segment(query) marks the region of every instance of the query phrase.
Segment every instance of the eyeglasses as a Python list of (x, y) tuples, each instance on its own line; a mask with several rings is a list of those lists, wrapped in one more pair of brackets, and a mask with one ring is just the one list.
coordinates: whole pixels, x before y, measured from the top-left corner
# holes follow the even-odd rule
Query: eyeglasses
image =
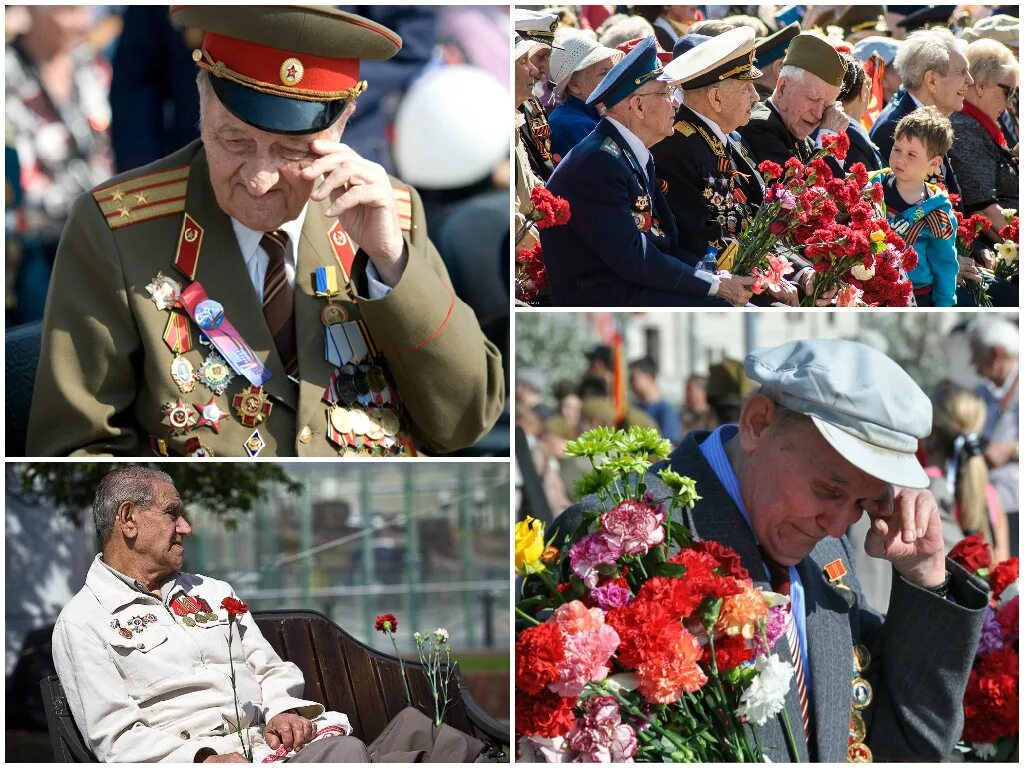
[(666, 90), (651, 91), (644, 93), (636, 94), (640, 99), (648, 96), (654, 96), (666, 101), (671, 101), (673, 96), (672, 90)]
[(1018, 90), (1018, 86), (1010, 86), (1005, 84), (999, 83), (995, 83), (1003, 92), (1005, 97), (1008, 101), (1013, 99), (1016, 97)]

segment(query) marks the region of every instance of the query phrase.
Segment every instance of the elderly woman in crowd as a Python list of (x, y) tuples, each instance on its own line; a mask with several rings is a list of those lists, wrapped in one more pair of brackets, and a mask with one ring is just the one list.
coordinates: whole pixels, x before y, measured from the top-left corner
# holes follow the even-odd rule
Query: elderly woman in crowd
[(598, 124), (600, 117), (595, 107), (586, 104), (586, 100), (616, 62), (624, 55), (615, 49), (604, 47), (591, 37), (575, 31), (564, 34), (560, 33), (556, 38), (556, 45), (551, 54), (550, 67), (554, 96), (561, 101), (549, 116), (553, 151), (563, 157)]
[(1006, 46), (994, 40), (982, 39), (968, 45), (967, 53), (973, 84), (968, 88), (963, 111), (952, 115), (955, 137), (950, 157), (960, 186), (963, 205), (966, 213), (979, 211), (991, 221), (996, 232), (1007, 224), (1001, 208), (1018, 209), (1019, 185), (1017, 146), (1009, 147), (998, 120), (1017, 91), (1019, 75), (1018, 61)]
[(867, 77), (863, 63), (850, 54), (839, 53), (846, 66), (843, 82), (837, 99), (842, 103), (844, 112), (850, 120), (846, 132), (850, 140), (850, 146), (843, 168), (848, 171), (857, 162), (862, 162), (868, 171), (879, 170), (887, 165), (886, 159), (882, 158), (877, 147), (871, 140), (867, 131), (860, 122), (868, 106), (870, 98), (871, 80)]

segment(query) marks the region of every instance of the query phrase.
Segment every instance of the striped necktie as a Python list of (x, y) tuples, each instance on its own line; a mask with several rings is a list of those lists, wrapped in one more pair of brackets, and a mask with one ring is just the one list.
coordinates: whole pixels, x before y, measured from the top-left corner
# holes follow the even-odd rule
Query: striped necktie
[[(791, 651), (795, 671), (794, 676), (796, 683), (804, 731), (808, 745), (812, 745), (811, 736), (811, 724), (809, 704), (799, 634), (794, 616), (790, 615), (787, 620), (786, 638)], [(790, 595), (791, 587), (788, 567), (777, 562), (762, 548), (761, 553), (765, 563), (770, 572), (773, 591), (788, 596)]]
[(263, 313), (288, 376), (297, 376), (298, 368), (294, 313), (294, 292), (288, 281), (285, 266), (285, 250), (288, 240), (288, 234), (281, 230), (265, 233), (260, 244), (269, 257), (263, 288)]

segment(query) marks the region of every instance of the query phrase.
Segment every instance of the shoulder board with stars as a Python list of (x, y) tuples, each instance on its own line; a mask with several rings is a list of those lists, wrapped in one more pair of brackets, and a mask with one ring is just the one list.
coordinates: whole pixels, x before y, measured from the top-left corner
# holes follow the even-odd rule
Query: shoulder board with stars
[(117, 229), (149, 220), (180, 213), (184, 210), (186, 189), (191, 166), (186, 165), (121, 181), (93, 191), (93, 195), (111, 229)]
[(402, 231), (409, 232), (412, 228), (412, 206), (411, 193), (408, 187), (392, 181), (392, 192), (399, 221)]
[(695, 133), (695, 129), (692, 124), (685, 120), (680, 120), (674, 125), (674, 129), (685, 137), (689, 137)]

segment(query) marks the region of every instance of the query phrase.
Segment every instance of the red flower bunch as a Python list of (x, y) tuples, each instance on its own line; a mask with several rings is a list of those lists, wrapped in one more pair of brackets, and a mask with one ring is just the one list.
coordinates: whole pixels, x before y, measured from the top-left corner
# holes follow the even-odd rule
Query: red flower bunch
[(248, 612), (248, 605), (236, 598), (231, 597), (227, 597), (222, 600), (221, 607), (222, 609), (227, 611), (230, 617), (234, 617), (241, 616)]
[(990, 588), (993, 598), (999, 599), (1006, 587), (1019, 579), (1019, 561), (1017, 557), (1012, 557), (997, 564), (989, 573), (989, 580)]
[(981, 232), (991, 227), (991, 221), (979, 212), (967, 217), (959, 211), (954, 211), (957, 221), (957, 245), (962, 247), (964, 251), (963, 255), (967, 255), (966, 252), (977, 238)]
[(559, 666), (565, 658), (564, 642), (560, 628), (554, 623), (546, 622), (522, 631), (516, 641), (516, 687), (531, 695), (537, 695), (559, 677)]
[(836, 157), (840, 162), (844, 162), (850, 147), (850, 140), (846, 132), (844, 131), (831, 135), (823, 135), (821, 140), (822, 142), (822, 147)]
[(515, 698), (516, 717), (515, 722), (517, 732), (525, 735), (551, 738), (567, 735), (577, 722), (574, 710), (578, 699), (563, 697), (545, 688), (538, 695), (524, 695), (517, 690)]
[(990, 548), (981, 534), (972, 534), (959, 541), (949, 552), (949, 558), (962, 566), (969, 572), (973, 574), (991, 565), (992, 560)]
[(519, 249), (516, 264), (516, 293), (519, 300), (532, 305), (548, 292), (549, 288), (546, 266), (542, 254), (541, 243), (537, 242), (530, 248)]
[(972, 744), (988, 744), (1018, 732), (1018, 709), (1019, 705), (1018, 686), (1019, 658), (1016, 648), (1008, 646), (977, 659), (970, 673), (964, 699), (964, 710), (965, 720), (962, 740)]
[(1014, 216), (1008, 225), (999, 230), (999, 236), (1004, 240), (1015, 242), (1019, 242), (1019, 216)]
[(530, 192), (530, 199), (534, 206), (534, 211), (530, 217), (535, 223), (538, 229), (545, 229), (550, 227), (564, 225), (569, 222), (571, 215), (569, 203), (564, 199), (553, 194), (544, 187), (539, 185)]
[(398, 624), (397, 618), (392, 613), (377, 615), (375, 622), (375, 630), (381, 632), (388, 633), (392, 633), (396, 632)]

